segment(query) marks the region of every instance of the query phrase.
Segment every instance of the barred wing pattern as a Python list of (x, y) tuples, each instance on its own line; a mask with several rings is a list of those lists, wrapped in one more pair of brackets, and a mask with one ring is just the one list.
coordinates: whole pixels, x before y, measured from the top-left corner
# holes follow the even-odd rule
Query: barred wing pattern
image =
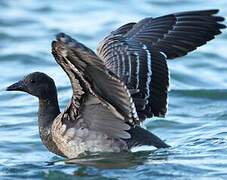
[[(102, 61), (93, 51), (64, 33), (59, 33), (55, 41), (52, 42), (52, 54), (54, 55), (55, 59), (67, 74), (69, 76), (73, 89), (73, 95), (70, 103), (64, 112), (62, 123), (65, 121), (69, 121), (73, 124), (81, 117), (90, 129), (98, 132), (102, 132), (112, 137), (117, 138), (130, 139), (130, 134), (126, 131), (130, 129), (130, 125), (140, 125), (133, 100), (126, 86), (120, 80), (109, 73)], [(65, 116), (70, 118), (64, 119)]]
[(134, 100), (138, 114), (141, 120), (154, 116), (165, 116), (167, 109), (167, 94), (169, 83), (169, 74), (166, 59), (172, 59), (186, 55), (189, 52), (204, 44), (208, 41), (214, 38), (214, 36), (221, 33), (220, 29), (225, 28), (225, 25), (218, 23), (224, 21), (224, 17), (214, 16), (219, 10), (207, 10), (205, 11), (196, 11), (177, 13), (155, 18), (146, 18), (136, 23), (130, 23), (122, 26), (101, 41), (98, 47), (98, 54), (104, 61), (106, 66), (123, 81), (132, 92), (132, 96)]
[[(167, 93), (169, 82), (168, 67), (164, 55), (157, 51), (149, 48), (144, 44), (141, 48), (141, 44), (134, 42), (127, 43), (122, 40), (121, 41), (121, 37), (114, 37), (108, 39), (102, 47), (102, 48), (107, 54), (103, 53), (104, 56), (102, 56), (108, 69), (115, 73), (127, 86), (132, 92), (133, 90), (132, 96), (134, 100), (136, 107), (137, 113), (142, 121), (144, 119), (147, 117), (146, 114), (153, 114), (156, 116), (164, 116), (166, 112), (167, 98)], [(108, 52), (112, 52), (109, 55)], [(152, 101), (149, 100), (152, 99)]]

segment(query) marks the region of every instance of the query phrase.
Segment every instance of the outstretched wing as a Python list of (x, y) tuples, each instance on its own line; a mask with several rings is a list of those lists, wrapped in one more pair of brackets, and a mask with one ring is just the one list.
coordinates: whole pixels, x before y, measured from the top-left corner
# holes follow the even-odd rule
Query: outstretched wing
[[(169, 84), (169, 76), (167, 64), (165, 59), (171, 59), (185, 55), (189, 52), (204, 44), (208, 41), (214, 38), (214, 36), (221, 33), (220, 29), (225, 28), (225, 25), (218, 23), (225, 20), (224, 18), (219, 16), (214, 16), (219, 10), (206, 10), (204, 11), (196, 11), (177, 13), (155, 18), (146, 18), (136, 23), (129, 23), (119, 28), (101, 41), (98, 47), (98, 54), (104, 61), (108, 69), (112, 71), (126, 84), (129, 89), (134, 89), (136, 93), (132, 94), (139, 117), (143, 118), (155, 116), (165, 116), (167, 109), (167, 92)], [(147, 100), (145, 104), (139, 103), (143, 100)]]
[(124, 35), (129, 39), (143, 43), (144, 43), (166, 54), (167, 59), (171, 59), (185, 55), (189, 52), (194, 50), (198, 47), (202, 45), (206, 44), (207, 41), (214, 39), (214, 36), (221, 33), (220, 29), (225, 28), (225, 25), (218, 23), (224, 21), (224, 18), (219, 16), (214, 16), (214, 14), (218, 13), (218, 10), (206, 10), (204, 11), (193, 11), (187, 12), (177, 13), (155, 18), (148, 18), (144, 19), (139, 22), (129, 31)]
[(70, 120), (72, 121), (82, 117), (90, 129), (98, 131), (117, 138), (130, 138), (130, 134), (124, 130), (130, 130), (129, 124), (132, 125), (139, 123), (135, 107), (132, 98), (125, 85), (117, 78), (111, 75), (108, 71), (100, 58), (92, 51), (80, 43), (65, 34), (61, 33), (57, 35), (57, 41), (52, 41), (52, 52), (56, 60), (68, 75), (72, 84), (73, 92), (72, 102), (71, 103), (66, 110)]

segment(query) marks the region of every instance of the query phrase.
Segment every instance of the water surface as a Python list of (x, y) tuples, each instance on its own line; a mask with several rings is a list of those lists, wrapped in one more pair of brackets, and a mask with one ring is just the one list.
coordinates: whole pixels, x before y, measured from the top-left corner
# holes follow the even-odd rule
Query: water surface
[(72, 95), (70, 83), (66, 75), (57, 64), (51, 54), (51, 42), (57, 33), (64, 32), (69, 34), (85, 44), (94, 51), (98, 43), (104, 36), (121, 25), (131, 21), (137, 21), (145, 17), (153, 17), (179, 11), (218, 8), (222, 16), (227, 17), (227, 0), (211, 0), (207, 1), (201, 0), (187, 0), (183, 1), (173, 0), (130, 0), (126, 1), (114, 0), (62, 1), (16, 0), (0, 0), (0, 6), (0, 85), (0, 179), (125, 179), (196, 179), (227, 179), (227, 60), (226, 45), (227, 35), (226, 31), (211, 42), (186, 56), (173, 61), (168, 62), (171, 75), (171, 86), (169, 94), (169, 108), (166, 118), (154, 118), (146, 121), (145, 126), (170, 144), (172, 148), (131, 153), (109, 154), (92, 154), (83, 156), (73, 164), (67, 164), (60, 162), (53, 164), (48, 164), (48, 162), (58, 161), (63, 159), (51, 153), (42, 144), (38, 134), (37, 119), (38, 100), (24, 93), (10, 92), (5, 92), (4, 88), (18, 80), (29, 73), (36, 71), (43, 71), (55, 79), (59, 94), (59, 102), (63, 110)]

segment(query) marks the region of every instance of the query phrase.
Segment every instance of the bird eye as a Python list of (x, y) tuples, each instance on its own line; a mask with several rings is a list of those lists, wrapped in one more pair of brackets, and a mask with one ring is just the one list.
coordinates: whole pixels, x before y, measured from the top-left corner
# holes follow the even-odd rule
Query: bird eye
[(29, 81), (34, 84), (36, 82), (34, 81), (36, 80), (32, 79)]

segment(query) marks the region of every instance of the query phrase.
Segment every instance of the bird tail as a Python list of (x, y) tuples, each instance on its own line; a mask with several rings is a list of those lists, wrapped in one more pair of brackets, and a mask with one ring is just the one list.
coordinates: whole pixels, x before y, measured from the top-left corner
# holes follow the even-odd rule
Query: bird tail
[(146, 145), (151, 146), (153, 146), (157, 148), (166, 148), (171, 147), (163, 141), (158, 137), (149, 131), (139, 126), (133, 126), (129, 131), (130, 135), (131, 133), (131, 137), (128, 141), (127, 139), (127, 143), (129, 147), (130, 148), (138, 146)]

